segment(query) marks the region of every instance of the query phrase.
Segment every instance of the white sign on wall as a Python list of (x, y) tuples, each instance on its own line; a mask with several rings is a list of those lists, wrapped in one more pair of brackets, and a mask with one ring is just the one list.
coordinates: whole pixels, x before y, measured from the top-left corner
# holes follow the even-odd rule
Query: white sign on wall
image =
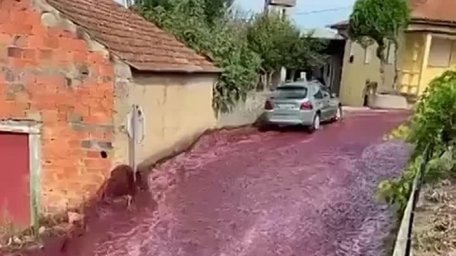
[(127, 128), (128, 136), (132, 139), (134, 139), (135, 144), (139, 144), (144, 140), (145, 132), (145, 119), (144, 112), (141, 107), (137, 105), (132, 105), (132, 109), (128, 115), (127, 116)]

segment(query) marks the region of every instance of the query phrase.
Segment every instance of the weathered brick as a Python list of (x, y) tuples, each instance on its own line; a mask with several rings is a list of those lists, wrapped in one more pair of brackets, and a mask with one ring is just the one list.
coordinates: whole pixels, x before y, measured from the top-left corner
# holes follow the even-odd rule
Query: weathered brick
[[(11, 20), (10, 15), (10, 13), (5, 11), (0, 11), (0, 24), (6, 24), (7, 22)], [(0, 8), (4, 8), (6, 7), (2, 7)]]
[(53, 55), (52, 54), (52, 50), (48, 50), (44, 49), (46, 50), (39, 50), (39, 58), (42, 60), (51, 60)]
[(86, 153), (86, 157), (89, 158), (100, 158), (100, 152), (96, 151), (87, 151)]
[(24, 49), (22, 53), (22, 57), (25, 59), (30, 59), (34, 60), (36, 57), (36, 50), (32, 49)]
[(62, 37), (64, 38), (60, 38), (61, 43), (66, 45), (67, 48), (74, 51), (86, 51), (87, 49), (87, 45), (84, 40), (70, 38), (66, 37)]
[[(24, 0), (20, 0), (18, 1), (12, 1), (13, 6), (13, 10), (15, 10), (19, 12), (20, 13), (25, 11), (29, 9), (29, 2)], [(20, 20), (22, 20), (21, 18)]]
[(16, 99), (16, 94), (12, 92), (8, 91), (5, 95), (5, 100), (10, 101), (15, 101)]
[(75, 132), (85, 131), (86, 129), (85, 125), (84, 125), (80, 123), (71, 123), (70, 125), (72, 130), (77, 131)]
[(25, 90), (25, 85), (23, 84), (9, 84), (7, 88), (9, 93), (10, 91), (11, 93), (16, 94), (20, 92), (24, 92)]
[[(44, 46), (44, 42), (43, 38), (41, 34), (42, 33), (36, 33), (36, 31), (33, 35), (29, 36), (28, 37), (28, 44), (34, 47), (39, 49), (43, 47)], [(37, 27), (42, 28), (42, 26), (34, 26)], [(41, 36), (39, 36), (40, 34)]]
[(98, 141), (97, 144), (100, 149), (109, 150), (111, 150), (113, 147), (111, 142), (103, 141)]
[(70, 113), (72, 114), (69, 114), (69, 122), (74, 123), (82, 123), (84, 119), (83, 119), (82, 115), (74, 113)]
[(13, 69), (6, 68), (4, 72), (5, 72), (5, 76), (6, 82), (11, 83), (23, 83), (25, 74), (22, 71)]
[(72, 54), (72, 58), (74, 62), (79, 63), (85, 63), (87, 61), (87, 57), (88, 55), (86, 51), (73, 51)]
[(87, 149), (91, 149), (95, 147), (92, 145), (94, 145), (93, 141), (89, 140), (83, 140), (85, 141), (81, 141), (81, 147)]
[(16, 75), (12, 70), (8, 69), (6, 70), (5, 71), (5, 78), (6, 82), (12, 83), (16, 81)]
[[(109, 154), (104, 158), (99, 154), (103, 151), (110, 154), (114, 129), (112, 124), (113, 104), (114, 71), (107, 57), (100, 53), (88, 50), (82, 30), (78, 33), (73, 33), (61, 25), (67, 22), (62, 22), (61, 17), (55, 16), (57, 22), (50, 28), (42, 25), (41, 12), (31, 7), (31, 0), (21, 0), (15, 6), (16, 0), (1, 0), (0, 15), (0, 118), (30, 119), (42, 122), (42, 167), (43, 209), (58, 210), (84, 200), (83, 190), (96, 190), (102, 183), (111, 166)], [(10, 6), (5, 13), (4, 3), (15, 5), (12, 10)]]
[(59, 43), (59, 38), (56, 36), (45, 36), (43, 40), (44, 46), (49, 48), (56, 49), (58, 48), (60, 44)]
[(22, 56), (22, 49), (17, 47), (8, 47), (7, 49), (7, 53), (8, 57), (17, 58), (21, 58)]
[[(1, 26), (4, 26), (4, 30), (6, 33), (15, 34), (23, 34), (27, 35), (31, 34), (31, 32), (33, 27), (34, 26), (29, 24), (15, 23), (5, 23), (7, 24)], [(12, 15), (12, 17), (17, 17), (14, 15)]]
[(96, 149), (107, 150), (111, 150), (113, 147), (111, 142), (107, 141), (88, 140), (84, 140), (82, 141), (81, 142), (81, 147), (85, 149)]
[(27, 47), (28, 43), (27, 36), (23, 35), (16, 35), (13, 40), (12, 46), (13, 45), (17, 47)]
[(110, 121), (110, 117), (107, 113), (103, 113), (99, 112), (90, 111), (90, 116), (89, 114), (86, 118), (85, 116), (85, 121), (89, 124), (108, 124)]
[(84, 159), (84, 161), (85, 166), (89, 169), (95, 169), (93, 170), (99, 169), (94, 173), (100, 173), (104, 172), (108, 170), (110, 166), (109, 160), (99, 159), (91, 159), (88, 158)]
[(40, 112), (34, 111), (27, 111), (25, 112), (27, 119), (29, 119), (38, 121), (42, 121), (42, 117)]
[(17, 58), (14, 58), (9, 61), (11, 67), (19, 69), (34, 68), (36, 68), (37, 64), (38, 64), (36, 60), (29, 60)]

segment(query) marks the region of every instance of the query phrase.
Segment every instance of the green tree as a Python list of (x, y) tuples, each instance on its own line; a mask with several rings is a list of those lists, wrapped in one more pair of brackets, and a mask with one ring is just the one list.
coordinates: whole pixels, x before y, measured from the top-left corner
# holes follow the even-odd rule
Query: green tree
[(293, 72), (300, 69), (309, 70), (322, 66), (327, 60), (327, 56), (321, 53), (326, 46), (324, 42), (316, 38), (312, 38), (312, 34), (302, 35), (298, 28), (288, 20), (275, 13), (271, 13), (267, 15), (261, 14), (253, 17), (251, 24), (247, 30), (247, 37), (251, 48), (260, 55), (262, 61), (261, 66), (262, 81), (268, 88), (271, 84), (271, 79), (272, 75), (283, 67), (287, 68)]
[(170, 0), (135, 0), (135, 5), (139, 6), (143, 8), (151, 9), (153, 8), (160, 7), (166, 10), (167, 10), (171, 9), (172, 5)]
[(299, 31), (288, 19), (284, 19), (276, 14), (272, 13), (267, 15), (261, 14), (255, 16), (251, 19), (251, 23), (247, 30), (247, 37), (249, 42), (250, 48), (260, 56), (261, 60), (261, 67), (260, 71), (262, 75), (262, 81), (265, 86), (269, 88), (272, 75), (286, 65), (287, 55), (299, 38)]
[[(183, 5), (189, 8), (198, 8), (202, 9), (206, 20), (208, 23), (212, 23), (216, 21), (225, 16), (228, 10), (233, 4), (234, 0), (198, 0), (194, 1), (184, 1)], [(136, 4), (144, 8), (145, 7), (149, 9), (154, 8), (160, 7), (167, 11), (172, 11), (180, 1), (170, 0), (136, 0)]]
[(312, 70), (319, 67), (323, 66), (328, 60), (328, 56), (322, 52), (327, 48), (327, 42), (313, 37), (313, 33), (309, 33), (311, 34), (302, 35), (290, 42), (289, 48), (285, 57), (285, 62), (284, 67), (285, 67), (292, 72), (292, 78), (297, 70)]
[(234, 1), (235, 0), (204, 0), (204, 8), (205, 12), (206, 20), (208, 23), (213, 24), (213, 23), (226, 15), (227, 11), (232, 5)]
[(163, 6), (155, 3), (156, 0), (143, 0), (137, 2), (137, 6), (145, 18), (152, 21), (162, 28), (171, 33), (199, 53), (206, 56), (215, 62), (223, 71), (214, 91), (214, 101), (213, 106), (216, 111), (227, 112), (240, 100), (245, 99), (247, 93), (255, 88), (259, 63), (259, 56), (251, 50), (249, 48), (245, 33), (231, 25), (238, 23), (230, 19), (227, 8), (219, 9), (218, 14), (211, 17), (208, 22), (208, 12), (206, 6), (206, 0), (163, 0), (167, 3)]
[[(392, 180), (385, 181), (380, 184), (380, 191), (382, 196), (390, 203), (398, 206), (401, 215), (407, 204), (412, 188), (413, 182), (417, 175), (424, 160), (426, 161), (426, 170), (423, 174), (424, 182), (429, 183), (452, 177), (454, 179), (456, 172), (456, 71), (448, 71), (436, 78), (429, 84), (417, 105), (416, 110), (411, 120), (408, 124), (409, 128), (409, 133), (406, 140), (414, 145), (413, 152), (409, 166), (400, 178)], [(431, 159), (427, 159), (427, 154), (430, 149), (432, 150), (428, 156)]]
[[(366, 42), (366, 38), (374, 41), (378, 46), (376, 54), (381, 63), (380, 72), (383, 85), (385, 83), (384, 72), (386, 61), (386, 56), (385, 51), (387, 48), (389, 41), (393, 43), (395, 51), (395, 61), (397, 60), (397, 56), (399, 45), (399, 37), (401, 33), (406, 27), (409, 21), (410, 15), (410, 10), (408, 4), (408, 0), (357, 0), (350, 18), (349, 31), (349, 35), (351, 39), (362, 43)], [(394, 81), (394, 87), (396, 86), (398, 73), (397, 66), (397, 62), (395, 62), (396, 73)]]

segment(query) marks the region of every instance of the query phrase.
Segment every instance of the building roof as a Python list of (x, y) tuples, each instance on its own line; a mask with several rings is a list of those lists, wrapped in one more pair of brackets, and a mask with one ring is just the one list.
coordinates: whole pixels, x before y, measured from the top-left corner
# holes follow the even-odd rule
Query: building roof
[(456, 0), (411, 0), (412, 15), (412, 20), (419, 21), (419, 20), (426, 21), (436, 22), (451, 23), (456, 23)]
[(116, 55), (123, 61), (132, 67), (140, 71), (169, 72), (198, 72), (202, 73), (213, 72), (220, 72), (208, 58), (198, 54), (180, 42), (173, 36), (165, 32), (152, 23), (146, 20), (138, 14), (111, 0), (47, 0), (48, 3), (59, 11), (67, 18), (87, 31), (91, 38), (107, 47), (110, 52)]
[(334, 24), (328, 25), (329, 28), (333, 29), (337, 29), (344, 28), (349, 25), (349, 20), (345, 20), (338, 22)]
[[(456, 0), (410, 0), (410, 6), (412, 10), (411, 15), (411, 22), (426, 22), (431, 23), (435, 22), (450, 25), (456, 26)], [(329, 27), (334, 29), (338, 29), (346, 27), (349, 23), (348, 19), (331, 25)]]
[(334, 30), (318, 28), (314, 28), (316, 29), (303, 29), (301, 30), (303, 34), (308, 35), (309, 35), (313, 38), (323, 39), (328, 40), (344, 40), (344, 38), (336, 32)]

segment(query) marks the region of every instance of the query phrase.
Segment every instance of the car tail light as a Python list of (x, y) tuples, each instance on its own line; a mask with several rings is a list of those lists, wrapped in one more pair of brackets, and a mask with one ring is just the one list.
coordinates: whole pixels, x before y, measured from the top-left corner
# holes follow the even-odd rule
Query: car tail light
[(265, 107), (264, 105), (265, 110), (273, 110), (274, 108), (274, 107), (273, 103), (269, 100), (268, 99), (265, 103)]
[(313, 108), (313, 106), (311, 102), (305, 102), (301, 104), (300, 109), (303, 110), (312, 110)]

